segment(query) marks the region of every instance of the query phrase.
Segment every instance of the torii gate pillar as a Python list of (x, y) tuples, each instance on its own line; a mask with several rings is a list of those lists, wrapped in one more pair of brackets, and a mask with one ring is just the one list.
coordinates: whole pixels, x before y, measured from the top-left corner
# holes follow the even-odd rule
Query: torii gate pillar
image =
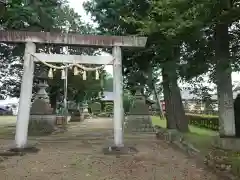
[(117, 46), (115, 46), (114, 48), (113, 46), (113, 51), (112, 53), (115, 59), (114, 58), (113, 67), (113, 81), (114, 101), (114, 116), (113, 120), (114, 128), (114, 140), (115, 146), (119, 147), (123, 146), (123, 122), (124, 118), (123, 99), (123, 87), (122, 68), (122, 61), (121, 48)]
[(31, 55), (36, 52), (36, 47), (35, 43), (29, 42), (27, 42), (25, 46), (24, 60), (24, 64), (22, 80), (21, 87), (20, 97), (18, 114), (17, 117), (17, 121), (15, 138), (16, 148), (24, 148), (27, 143), (28, 129), (30, 109), (31, 104), (32, 90), (33, 83), (34, 69), (34, 62)]

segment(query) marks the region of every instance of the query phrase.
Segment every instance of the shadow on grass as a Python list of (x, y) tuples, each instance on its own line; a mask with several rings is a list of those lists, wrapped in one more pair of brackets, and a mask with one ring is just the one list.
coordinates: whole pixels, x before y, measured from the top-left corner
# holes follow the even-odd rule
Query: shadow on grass
[(0, 116), (0, 139), (4, 139), (4, 138), (8, 139), (9, 138), (13, 138), (15, 134), (15, 132), (16, 118), (18, 117), (14, 116)]
[(9, 138), (13, 138), (15, 135), (15, 126), (0, 126), (0, 139), (4, 139), (7, 138), (8, 139)]
[[(212, 145), (212, 142), (216, 135), (217, 137), (218, 133), (219, 132), (217, 132), (203, 128), (196, 127), (191, 125), (189, 125), (189, 128), (190, 132), (184, 134), (185, 139), (188, 141), (195, 147), (205, 154), (208, 152)], [(164, 119), (160, 119), (159, 117), (153, 116), (152, 118), (152, 122), (154, 126), (159, 126), (163, 128), (166, 128), (166, 120)]]
[(201, 155), (207, 155), (209, 151), (212, 147), (212, 143), (214, 138), (216, 137), (214, 136), (205, 135), (201, 134), (202, 135), (195, 133), (190, 133), (192, 132), (184, 134), (185, 139), (189, 142), (195, 147), (203, 154)]

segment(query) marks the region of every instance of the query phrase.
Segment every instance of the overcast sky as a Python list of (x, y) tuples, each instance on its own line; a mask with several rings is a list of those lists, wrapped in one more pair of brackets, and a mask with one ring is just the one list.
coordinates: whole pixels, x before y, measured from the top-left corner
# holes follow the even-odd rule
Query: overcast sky
[(69, 3), (71, 7), (75, 9), (75, 11), (81, 15), (83, 20), (86, 22), (92, 22), (91, 19), (92, 18), (88, 15), (86, 13), (83, 7), (83, 2), (86, 2), (86, 0), (69, 0)]
[[(72, 7), (77, 13), (81, 15), (83, 21), (87, 22), (88, 23), (94, 23), (91, 20), (91, 16), (86, 14), (86, 12), (83, 7), (83, 2), (87, 1), (85, 0), (69, 0), (70, 7)], [(113, 74), (113, 70), (112, 65), (109, 65), (105, 67), (105, 69), (108, 73)]]

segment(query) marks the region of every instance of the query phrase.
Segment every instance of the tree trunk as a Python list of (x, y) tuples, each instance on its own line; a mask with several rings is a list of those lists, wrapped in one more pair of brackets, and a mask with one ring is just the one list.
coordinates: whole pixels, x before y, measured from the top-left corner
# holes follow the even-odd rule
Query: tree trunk
[(231, 63), (229, 59), (229, 43), (228, 24), (218, 24), (215, 28), (215, 46), (216, 68), (216, 80), (218, 96), (218, 101), (219, 123), (219, 132), (221, 137), (231, 136), (235, 136), (235, 127), (233, 99), (232, 85), (231, 72)]
[(167, 128), (170, 129), (177, 129), (177, 127), (175, 121), (174, 112), (172, 107), (173, 107), (172, 105), (173, 101), (172, 103), (171, 91), (169, 85), (171, 84), (169, 84), (170, 82), (168, 74), (166, 72), (165, 68), (162, 68), (162, 72), (163, 90), (165, 106), (165, 114), (167, 122)]
[(53, 107), (53, 112), (56, 112), (57, 106), (58, 92), (55, 91), (57, 91), (55, 87), (50, 87), (49, 92), (49, 98), (52, 109)]
[(53, 107), (53, 112), (56, 112), (57, 104), (56, 103), (57, 99), (57, 95), (55, 94), (54, 94), (49, 97), (51, 106), (52, 109)]
[(155, 85), (153, 81), (152, 82), (152, 86), (154, 93), (155, 99), (156, 99), (159, 110), (159, 115), (160, 119), (163, 119), (164, 118), (164, 114), (163, 113), (162, 108), (159, 97), (157, 93)]
[(173, 104), (175, 119), (177, 126), (178, 130), (182, 132), (188, 132), (188, 120), (185, 114), (184, 106), (183, 105), (181, 96), (180, 89), (177, 83), (177, 79), (172, 79), (172, 88), (170, 88), (172, 91), (172, 97), (174, 104)]
[(162, 108), (159, 97), (157, 93), (156, 87), (153, 79), (153, 74), (152, 70), (153, 72), (152, 68), (149, 68), (148, 73), (148, 85), (150, 86), (153, 91), (155, 98), (157, 102), (157, 105), (159, 109), (159, 115), (160, 119), (163, 119), (164, 118), (164, 114)]
[(184, 107), (183, 105), (181, 96), (180, 89), (177, 83), (177, 79), (176, 66), (176, 62), (172, 60), (171, 65), (172, 66), (169, 65), (163, 68), (162, 71), (164, 95), (165, 104), (166, 110), (167, 124), (167, 128), (171, 129), (175, 129), (175, 128), (182, 132), (186, 132), (189, 130), (188, 127), (188, 120), (185, 114)]

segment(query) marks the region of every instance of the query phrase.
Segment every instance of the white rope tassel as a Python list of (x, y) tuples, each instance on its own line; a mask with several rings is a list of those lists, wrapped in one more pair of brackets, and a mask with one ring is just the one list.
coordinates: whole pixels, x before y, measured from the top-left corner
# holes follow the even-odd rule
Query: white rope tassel
[(78, 69), (75, 65), (74, 70), (74, 75), (78, 75), (79, 73)]
[(61, 79), (65, 79), (66, 77), (65, 70), (63, 70), (65, 69), (61, 70)]
[(83, 74), (83, 80), (86, 80), (87, 78), (86, 71), (84, 69)]
[(48, 77), (51, 79), (53, 79), (53, 72), (52, 68), (50, 68), (48, 73)]
[(97, 69), (96, 72), (96, 80), (99, 80), (99, 73)]
[(61, 70), (66, 68), (69, 67), (69, 68), (75, 66), (76, 66), (81, 69), (85, 71), (92, 71), (99, 70), (105, 67), (106, 65), (111, 64), (113, 63), (114, 59), (105, 64), (104, 65), (93, 68), (83, 66), (79, 64), (75, 63), (62, 66), (56, 66), (48, 63), (44, 61), (43, 61), (32, 54), (29, 54), (32, 56), (42, 63), (50, 68), (57, 70), (55, 69), (57, 69)]

